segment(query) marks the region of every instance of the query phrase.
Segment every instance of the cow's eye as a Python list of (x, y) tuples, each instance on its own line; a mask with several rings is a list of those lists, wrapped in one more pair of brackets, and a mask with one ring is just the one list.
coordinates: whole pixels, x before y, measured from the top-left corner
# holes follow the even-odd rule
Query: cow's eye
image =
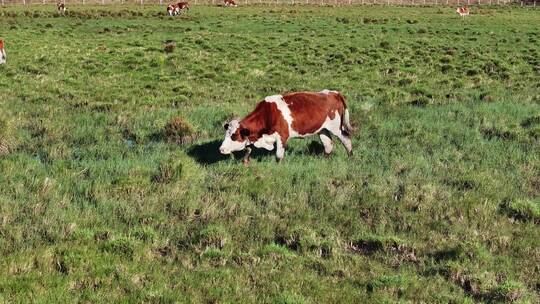
[(236, 141), (237, 138), (237, 134), (232, 134), (231, 137), (232, 140), (235, 141)]

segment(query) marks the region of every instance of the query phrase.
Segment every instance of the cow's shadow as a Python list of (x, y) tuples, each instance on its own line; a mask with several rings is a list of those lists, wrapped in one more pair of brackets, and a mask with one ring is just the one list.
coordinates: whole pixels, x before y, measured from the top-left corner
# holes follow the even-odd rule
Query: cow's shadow
[(212, 164), (229, 159), (229, 156), (219, 153), (219, 148), (222, 143), (218, 140), (208, 142), (194, 145), (187, 150), (187, 154), (194, 159), (197, 163), (208, 165)]
[[(227, 160), (232, 157), (229, 155), (224, 155), (219, 152), (219, 148), (221, 144), (221, 140), (215, 140), (209, 142), (198, 144), (193, 146), (187, 150), (187, 154), (200, 164), (209, 165), (214, 164), (218, 162)], [(251, 159), (253, 161), (260, 161), (269, 157), (273, 157), (275, 155), (275, 151), (270, 151), (263, 149), (252, 148)], [(244, 156), (246, 152), (244, 151), (240, 151), (238, 152), (234, 152), (233, 155), (234, 159), (241, 161)]]
[(315, 156), (319, 156), (324, 155), (324, 146), (318, 141), (313, 141), (309, 143), (307, 151), (307, 154)]

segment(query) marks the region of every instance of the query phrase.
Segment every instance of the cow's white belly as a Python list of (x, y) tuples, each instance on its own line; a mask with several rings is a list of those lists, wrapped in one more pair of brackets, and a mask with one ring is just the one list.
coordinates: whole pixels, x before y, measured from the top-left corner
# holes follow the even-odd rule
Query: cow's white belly
[(254, 142), (253, 145), (258, 148), (263, 148), (269, 150), (273, 150), (275, 142), (279, 139), (279, 135), (277, 132), (273, 132), (275, 133), (269, 135), (265, 134), (263, 134), (261, 138)]
[(340, 115), (336, 112), (334, 118), (335, 119), (329, 119), (331, 118), (327, 116), (324, 122), (319, 129), (312, 133), (300, 134), (296, 131), (290, 125), (289, 132), (289, 138), (303, 138), (315, 135), (322, 131), (324, 129), (326, 129), (331, 132), (334, 133), (334, 132), (339, 133), (341, 128), (341, 119)]

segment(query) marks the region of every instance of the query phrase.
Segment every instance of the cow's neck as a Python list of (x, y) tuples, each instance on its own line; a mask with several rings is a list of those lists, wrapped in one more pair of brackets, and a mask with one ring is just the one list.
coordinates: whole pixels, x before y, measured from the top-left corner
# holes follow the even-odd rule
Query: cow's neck
[(249, 136), (249, 140), (252, 142), (256, 141), (259, 138), (264, 134), (269, 134), (273, 132), (271, 124), (273, 120), (274, 113), (273, 112), (270, 104), (263, 101), (257, 105), (256, 109), (245, 117), (240, 123), (240, 125), (249, 130), (251, 135)]

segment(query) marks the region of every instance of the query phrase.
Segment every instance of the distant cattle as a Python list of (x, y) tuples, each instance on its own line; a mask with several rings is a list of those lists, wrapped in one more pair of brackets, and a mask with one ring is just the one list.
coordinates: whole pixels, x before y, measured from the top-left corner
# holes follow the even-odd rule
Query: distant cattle
[(0, 64), (2, 64), (6, 63), (6, 54), (4, 48), (4, 41), (0, 39)]
[(169, 16), (177, 15), (181, 13), (184, 10), (188, 10), (190, 9), (189, 4), (188, 2), (180, 2), (176, 4), (169, 4), (167, 7), (167, 12)]
[(462, 7), (458, 7), (456, 10), (457, 13), (462, 17), (468, 16), (470, 14), (470, 10), (469, 10), (468, 6), (464, 6)]
[(173, 4), (169, 4), (167, 7), (167, 12), (169, 16), (173, 16), (175, 13), (175, 5)]
[(224, 0), (224, 6), (230, 6), (237, 7), (237, 5), (235, 1), (233, 0)]
[(244, 160), (245, 163), (249, 162), (250, 146), (272, 150), (276, 145), (276, 155), (278, 162), (284, 158), (285, 148), (289, 139), (299, 137), (301, 138), (318, 134), (324, 147), (325, 154), (329, 155), (333, 151), (332, 135), (337, 137), (351, 156), (352, 152), (352, 143), (349, 135), (352, 130), (349, 120), (349, 113), (343, 95), (336, 91), (324, 90), (320, 92), (299, 92), (280, 95), (268, 96), (256, 106), (255, 110), (241, 120), (233, 119), (224, 126), (226, 131), (225, 138), (220, 148), (221, 154), (229, 154), (235, 151), (247, 150)]
[(57, 4), (57, 9), (61, 14), (65, 14), (66, 10), (66, 6), (65, 3), (59, 2)]

